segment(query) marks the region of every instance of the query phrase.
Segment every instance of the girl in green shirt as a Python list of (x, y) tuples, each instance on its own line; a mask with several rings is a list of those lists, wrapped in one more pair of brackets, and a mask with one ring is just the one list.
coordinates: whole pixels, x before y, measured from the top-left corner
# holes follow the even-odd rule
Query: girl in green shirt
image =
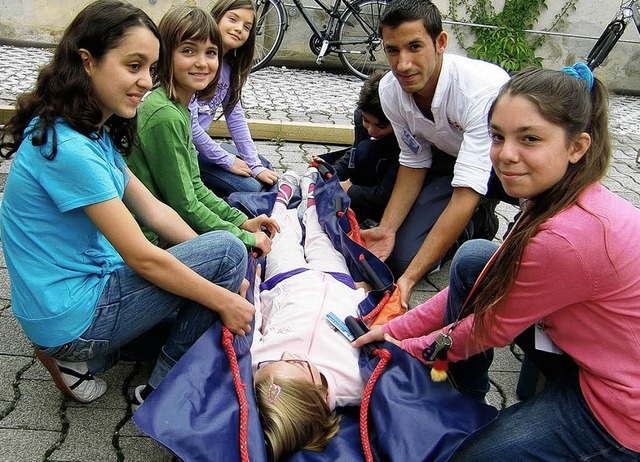
[[(138, 133), (141, 145), (135, 147), (127, 160), (128, 166), (156, 197), (170, 206), (199, 234), (214, 230), (227, 230), (240, 238), (245, 245), (258, 247), (265, 255), (271, 249), (271, 241), (262, 227), (272, 234), (279, 230), (276, 222), (264, 214), (251, 219), (213, 194), (201, 181), (196, 152), (192, 139), (190, 113), (187, 106), (194, 97), (212, 97), (218, 80), (221, 39), (219, 29), (210, 14), (204, 8), (178, 7), (165, 14), (160, 23), (159, 28), (165, 51), (161, 56), (156, 77), (156, 88), (146, 96), (138, 111)], [(151, 230), (145, 229), (146, 237), (158, 245), (158, 238)]]

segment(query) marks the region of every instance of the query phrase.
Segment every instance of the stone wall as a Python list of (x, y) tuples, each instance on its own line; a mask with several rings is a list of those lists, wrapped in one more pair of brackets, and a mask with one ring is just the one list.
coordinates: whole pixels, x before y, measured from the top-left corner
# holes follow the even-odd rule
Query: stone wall
[[(64, 28), (83, 6), (90, 2), (84, 0), (0, 0), (0, 41), (15, 40), (54, 43), (58, 40)], [(606, 25), (613, 17), (619, 6), (618, 0), (579, 0), (576, 11), (570, 13), (567, 28), (561, 32), (572, 35), (592, 37), (586, 38), (549, 36), (537, 53), (544, 58), (543, 66), (551, 68), (558, 68), (584, 58)], [(635, 43), (618, 43), (597, 74), (612, 90), (640, 94), (640, 35), (632, 22), (622, 38)], [(291, 0), (285, 0), (286, 9), (290, 14), (290, 26), (274, 64), (315, 66), (315, 56), (310, 52), (308, 44), (311, 32), (301, 16), (295, 9)], [(211, 1), (141, 0), (131, 0), (132, 3), (142, 8), (157, 22), (172, 5), (186, 3), (210, 7)], [(541, 16), (539, 23), (534, 26), (537, 31), (548, 27), (564, 1), (547, 1), (549, 8)], [(464, 52), (451, 33), (448, 51), (459, 54)], [(340, 68), (339, 60), (334, 58), (326, 60), (325, 67)], [(448, 0), (434, 0), (442, 12), (447, 12)], [(312, 16), (320, 25), (323, 20), (322, 12), (317, 12)], [(465, 45), (471, 44), (470, 27), (462, 26), (468, 37)], [(495, 0), (496, 8), (501, 10), (504, 0)], [(314, 5), (313, 0), (304, 0), (305, 5)], [(445, 29), (451, 32), (451, 25), (445, 25)], [(326, 4), (332, 0), (323, 0)]]

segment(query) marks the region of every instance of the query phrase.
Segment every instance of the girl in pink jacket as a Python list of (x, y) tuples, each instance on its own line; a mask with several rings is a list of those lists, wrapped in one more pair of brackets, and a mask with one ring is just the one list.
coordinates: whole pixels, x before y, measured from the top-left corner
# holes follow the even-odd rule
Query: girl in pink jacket
[(523, 213), (483, 276), (479, 275), (498, 247), (489, 241), (471, 241), (460, 248), (452, 263), (449, 287), (423, 304), (358, 340), (356, 345), (386, 337), (429, 365), (436, 339), (448, 340), (451, 381), (461, 390), (482, 399), (488, 388), (487, 370), (491, 360), (491, 348), (517, 342), (547, 378), (547, 387), (533, 398), (504, 409), (496, 420), (466, 440), (450, 460), (457, 461), (548, 460), (631, 461), (640, 458), (640, 248), (636, 242), (640, 233), (640, 210), (601, 185), (611, 157), (605, 88), (582, 62), (561, 71), (526, 69), (506, 83), (489, 111), (489, 126), (492, 139), (491, 158), (495, 170), (507, 193), (523, 202)]

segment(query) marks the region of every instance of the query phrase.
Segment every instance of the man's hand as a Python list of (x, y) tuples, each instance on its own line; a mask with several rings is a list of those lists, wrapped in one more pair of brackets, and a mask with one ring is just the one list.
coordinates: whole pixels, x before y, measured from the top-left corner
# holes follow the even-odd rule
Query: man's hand
[(407, 310), (409, 309), (409, 303), (412, 292), (417, 282), (412, 280), (404, 274), (397, 280), (397, 285), (401, 295), (401, 304), (404, 309)]
[(385, 261), (391, 253), (395, 244), (395, 232), (387, 231), (380, 227), (378, 227), (360, 231), (361, 235), (365, 242), (367, 249), (376, 255), (380, 260)]
[(260, 182), (266, 185), (270, 186), (274, 185), (277, 181), (279, 177), (277, 173), (271, 170), (267, 169), (258, 174), (255, 178)]
[(352, 186), (352, 182), (349, 180), (344, 180), (346, 181), (341, 181), (340, 184), (344, 192), (348, 192), (349, 188)]
[(240, 225), (240, 229), (241, 229), (255, 233), (262, 231), (264, 227), (272, 237), (276, 232), (280, 232), (280, 228), (278, 223), (273, 218), (269, 217), (265, 214), (262, 214), (254, 218), (249, 219), (244, 222)]
[[(250, 324), (255, 313), (255, 307), (242, 296), (237, 294), (230, 294), (232, 295), (229, 301), (224, 304), (224, 308), (218, 310), (218, 312), (224, 325), (228, 327), (230, 331), (237, 335), (243, 336), (250, 332), (251, 328)], [(246, 293), (246, 286), (243, 291)], [(241, 284), (241, 286), (241, 292), (243, 289)]]
[(235, 156), (234, 162), (229, 171), (234, 174), (239, 176), (248, 177), (252, 177), (252, 172), (250, 168), (246, 162), (239, 158)]

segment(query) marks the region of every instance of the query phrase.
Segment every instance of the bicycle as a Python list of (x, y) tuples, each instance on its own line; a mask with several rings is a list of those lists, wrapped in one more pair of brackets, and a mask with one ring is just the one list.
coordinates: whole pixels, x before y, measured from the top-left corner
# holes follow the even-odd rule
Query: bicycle
[(624, 32), (628, 23), (633, 19), (640, 34), (640, 0), (623, 0), (617, 13), (612, 21), (608, 24), (596, 43), (590, 51), (586, 59), (586, 63), (592, 70), (601, 65), (604, 60), (609, 54)]
[[(389, 0), (334, 0), (333, 5), (329, 6), (320, 0), (313, 0), (328, 17), (326, 25), (320, 28), (311, 16), (307, 8), (302, 4), (302, 0), (293, 0), (291, 11), (298, 10), (313, 33), (309, 42), (310, 49), (317, 56), (316, 64), (322, 64), (327, 54), (336, 54), (348, 71), (359, 78), (366, 79), (375, 68), (388, 67), (378, 28), (381, 14)], [(285, 33), (289, 26), (289, 14), (282, 0), (256, 0), (256, 48), (252, 72), (267, 65), (277, 52), (282, 42)], [(342, 3), (346, 7), (340, 10)]]
[[(586, 58), (586, 64), (593, 70), (602, 64), (602, 63), (612, 50), (623, 34), (628, 23), (633, 19), (640, 34), (640, 0), (622, 0), (619, 10), (598, 39)], [(638, 149), (636, 159), (636, 164), (640, 165), (640, 149)]]

